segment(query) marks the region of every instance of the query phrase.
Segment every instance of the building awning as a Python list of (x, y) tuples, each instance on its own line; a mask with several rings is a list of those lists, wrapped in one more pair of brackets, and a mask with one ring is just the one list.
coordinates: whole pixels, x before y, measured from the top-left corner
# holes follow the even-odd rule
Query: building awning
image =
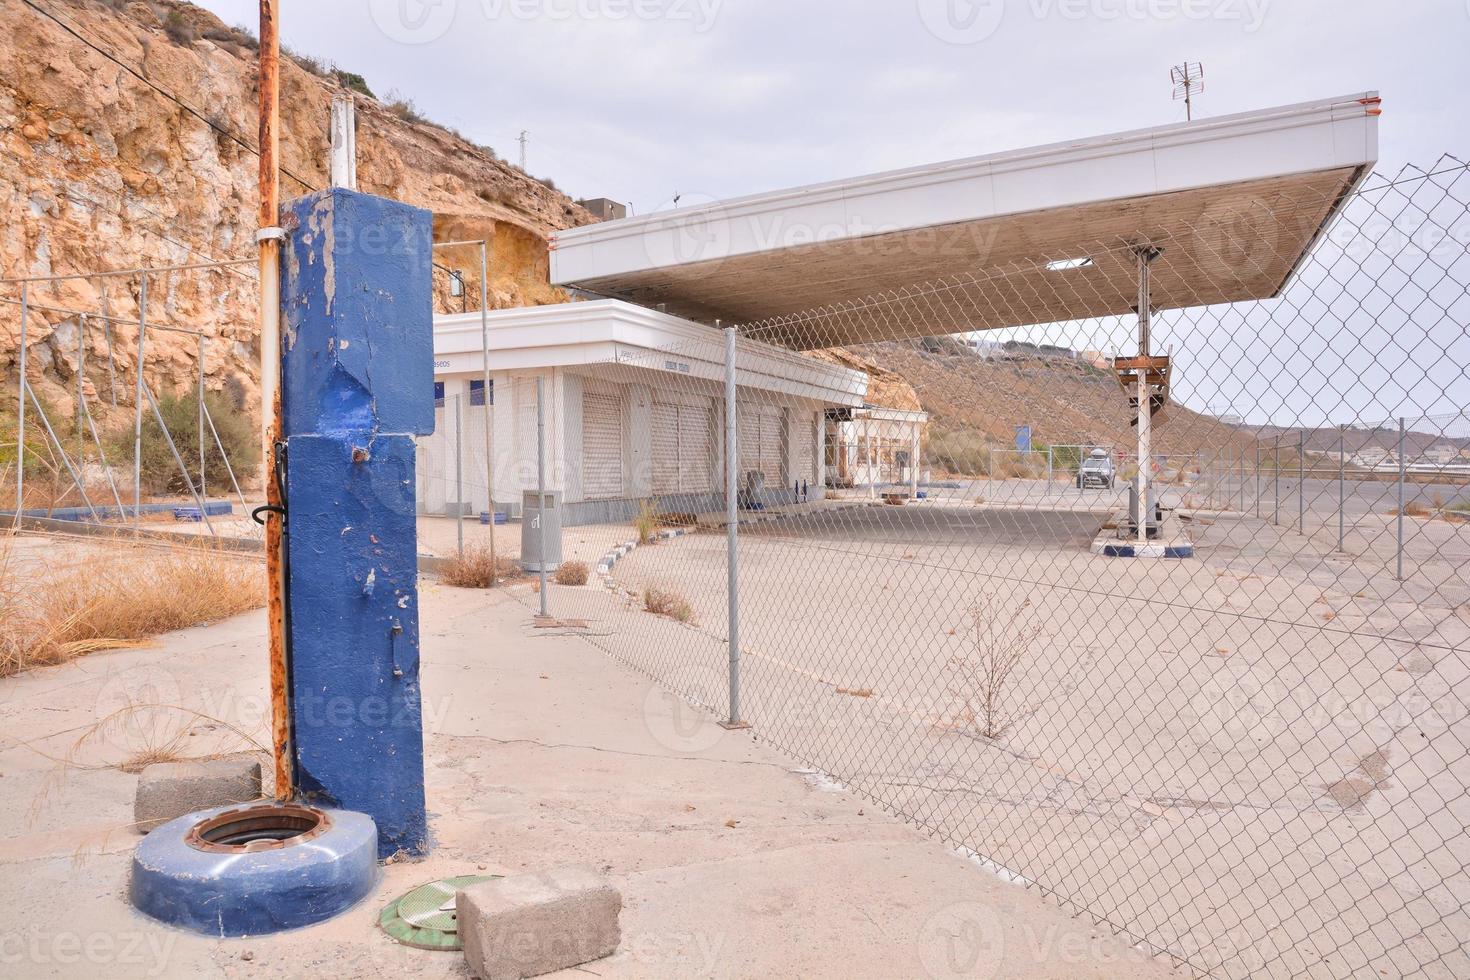
[(758, 195), (565, 230), (553, 237), (552, 282), (673, 312), (698, 321), (769, 325), (761, 337), (800, 349), (953, 331), (930, 324), (856, 315), (821, 318), (822, 330), (805, 328), (803, 315), (826, 307), (855, 311), (874, 298), (942, 286), (946, 280), (984, 284), (985, 301), (966, 311), (964, 329), (987, 329), (1128, 313), (1137, 300), (1135, 247), (1152, 244), (1165, 252), (1152, 277), (1153, 304), (1161, 310), (1276, 296), (1351, 190), (1376, 163), (1378, 96), (1367, 93), (967, 159)]

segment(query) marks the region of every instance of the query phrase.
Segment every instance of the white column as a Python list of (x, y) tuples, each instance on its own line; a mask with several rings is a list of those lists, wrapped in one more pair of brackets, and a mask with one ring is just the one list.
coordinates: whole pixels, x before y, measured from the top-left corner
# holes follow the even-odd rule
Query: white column
[(912, 431), (912, 447), (910, 457), (910, 485), (912, 498), (917, 498), (919, 476), (920, 432), (920, 423), (913, 420), (910, 424)]

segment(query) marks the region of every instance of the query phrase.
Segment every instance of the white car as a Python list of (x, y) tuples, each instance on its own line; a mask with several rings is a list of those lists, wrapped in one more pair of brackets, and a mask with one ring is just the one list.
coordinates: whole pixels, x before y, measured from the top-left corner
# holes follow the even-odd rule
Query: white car
[(1116, 476), (1113, 461), (1106, 451), (1098, 449), (1093, 451), (1081, 464), (1076, 477), (1076, 485), (1080, 490), (1092, 486), (1108, 489), (1113, 489)]

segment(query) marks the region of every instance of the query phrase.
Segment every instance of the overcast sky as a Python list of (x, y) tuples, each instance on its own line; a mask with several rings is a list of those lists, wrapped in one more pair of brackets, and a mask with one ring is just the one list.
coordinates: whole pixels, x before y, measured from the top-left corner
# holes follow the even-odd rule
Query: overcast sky
[[(1172, 100), (1169, 67), (1187, 59), (1204, 63), (1207, 83), (1197, 113), (1210, 116), (1377, 88), (1386, 101), (1380, 134), (1383, 166), (1432, 161), (1442, 152), (1470, 153), (1463, 99), (1470, 76), (1470, 2), (1463, 0), (827, 0), (281, 0), (283, 38), (292, 46), (363, 74), (378, 95), (401, 91), (430, 116), (516, 160), (518, 132), (529, 130), (528, 168), (578, 197), (606, 196), (632, 203), (636, 214), (667, 207), (676, 192), (685, 204), (894, 168), (1181, 120), (1184, 106)], [(229, 23), (255, 26), (256, 0), (202, 0)]]
[[(607, 196), (629, 203), (636, 214), (716, 199), (1182, 120), (1185, 108), (1171, 97), (1170, 67), (1187, 60), (1204, 64), (1206, 86), (1197, 103), (1197, 116), (1219, 115), (1371, 90), (1381, 92), (1380, 171), (1394, 173), (1407, 162), (1430, 166), (1445, 152), (1470, 160), (1470, 121), (1463, 107), (1470, 76), (1470, 0), (598, 0), (281, 0), (283, 37), (289, 45), (362, 74), (380, 97), (395, 91), (414, 100), (425, 114), (516, 160), (520, 130), (529, 130), (528, 168), (577, 197)], [(1470, 271), (1459, 266), (1448, 278), (1413, 249), (1398, 258), (1426, 290), (1455, 295), (1415, 306), (1409, 329), (1383, 336), (1396, 298), (1380, 283), (1378, 309), (1357, 303), (1326, 340), (1306, 324), (1283, 325), (1291, 310), (1276, 303), (1249, 310), (1262, 351), (1241, 353), (1228, 336), (1201, 335), (1189, 317), (1159, 323), (1165, 341), (1238, 351), (1229, 365), (1197, 356), (1182, 396), (1190, 405), (1280, 425), (1379, 420), (1398, 414), (1461, 412), (1470, 400), (1470, 338), (1456, 304)], [(990, 334), (1109, 350), (1132, 335), (1097, 336), (1118, 324), (1098, 321), (1075, 335), (1055, 325)], [(257, 0), (202, 0), (227, 22), (254, 26)], [(1445, 226), (1464, 221), (1459, 196), (1443, 200)], [(1409, 235), (1421, 213), (1394, 202)], [(1470, 264), (1470, 253), (1458, 247), (1449, 259)]]

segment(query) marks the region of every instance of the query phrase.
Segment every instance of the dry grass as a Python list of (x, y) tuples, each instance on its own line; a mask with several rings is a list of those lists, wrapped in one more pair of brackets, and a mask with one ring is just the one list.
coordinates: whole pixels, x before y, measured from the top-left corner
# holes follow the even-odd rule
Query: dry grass
[(656, 534), (660, 521), (659, 512), (651, 500), (645, 500), (640, 505), (640, 509), (633, 522), (637, 531), (638, 543), (642, 545), (647, 545), (657, 540)]
[(646, 587), (643, 593), (644, 608), (647, 612), (668, 617), (683, 623), (691, 623), (694, 618), (693, 608), (686, 598), (674, 591), (658, 587)]
[(130, 545), (95, 548), (56, 544), (57, 556), (44, 562), (19, 563), (9, 538), (0, 544), (0, 677), (38, 666), (58, 664), (94, 651), (138, 645), (159, 634), (219, 620), (265, 605), (265, 579), (261, 563), (253, 558), (205, 548), (156, 549)]
[(497, 583), (518, 578), (524, 573), (514, 559), (501, 557), (492, 562), (489, 545), (484, 543), (470, 543), (465, 546), (463, 553), (449, 558), (439, 576), (445, 585), (462, 588), (489, 588)]
[[(1429, 509), (1422, 504), (1416, 501), (1412, 501), (1403, 505), (1402, 512), (1404, 516), (1411, 517), (1428, 517), (1430, 513)], [(1397, 509), (1391, 513), (1397, 514)]]
[(554, 575), (555, 584), (567, 586), (581, 586), (587, 583), (589, 576), (589, 569), (586, 563), (578, 560), (571, 560), (559, 565)]

